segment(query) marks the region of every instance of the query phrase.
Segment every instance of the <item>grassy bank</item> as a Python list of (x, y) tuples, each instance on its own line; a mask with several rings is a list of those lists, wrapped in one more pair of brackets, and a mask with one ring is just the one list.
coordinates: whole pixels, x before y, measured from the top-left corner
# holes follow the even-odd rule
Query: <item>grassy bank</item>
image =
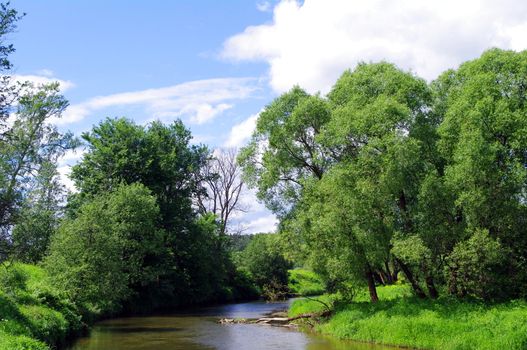
[(325, 292), (325, 286), (321, 278), (314, 272), (309, 270), (303, 269), (293, 269), (288, 271), (288, 288), (291, 293), (305, 296), (320, 295)]
[(63, 298), (60, 294), (48, 281), (45, 271), (37, 266), (21, 264), (17, 263), (8, 267), (0, 266), (0, 350), (36, 349), (40, 350), (58, 346), (65, 343), (69, 337), (81, 331), (83, 326), (78, 312), (73, 305)]
[[(345, 339), (427, 349), (439, 349), (443, 350), (456, 349), (527, 349), (527, 301), (513, 301), (505, 303), (489, 305), (478, 301), (459, 300), (452, 298), (441, 298), (437, 300), (421, 300), (410, 295), (407, 286), (379, 287), (380, 302), (373, 304), (367, 301), (367, 295), (359, 295), (354, 302), (340, 305), (336, 303), (334, 315), (329, 319), (315, 326), (315, 330), (321, 333)], [(303, 313), (320, 311), (324, 309), (323, 304), (310, 300), (299, 300), (292, 304), (290, 311), (291, 316)], [(321, 296), (326, 301), (336, 300), (336, 296)]]

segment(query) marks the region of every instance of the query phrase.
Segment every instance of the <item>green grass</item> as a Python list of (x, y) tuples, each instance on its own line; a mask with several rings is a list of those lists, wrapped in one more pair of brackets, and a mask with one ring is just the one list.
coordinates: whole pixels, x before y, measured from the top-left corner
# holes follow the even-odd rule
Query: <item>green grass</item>
[[(488, 305), (478, 301), (459, 300), (454, 298), (441, 298), (437, 300), (421, 300), (411, 296), (406, 286), (379, 287), (380, 302), (372, 305), (363, 294), (357, 296), (357, 301), (343, 305), (336, 304), (334, 317), (316, 326), (318, 332), (339, 338), (425, 349), (457, 350), (482, 349), (527, 349), (527, 301), (514, 301), (498, 304)], [(293, 303), (290, 311), (291, 315), (295, 313), (317, 312), (324, 308), (315, 302), (299, 300)], [(335, 298), (335, 296), (324, 296), (324, 298)]]
[(82, 326), (78, 313), (74, 306), (62, 297), (58, 291), (49, 283), (44, 270), (36, 266), (17, 263), (6, 268), (4, 264), (0, 266), (0, 350), (15, 349), (47, 349), (63, 344), (68, 336), (81, 330)]
[(319, 295), (325, 293), (325, 285), (321, 278), (314, 272), (309, 270), (303, 269), (294, 269), (288, 271), (288, 285), (290, 292), (296, 294), (306, 296)]
[[(326, 306), (324, 304), (331, 306), (338, 297), (334, 294), (327, 294), (319, 296), (312, 298), (304, 298), (296, 300), (292, 303), (288, 311), (288, 317), (294, 317), (302, 314), (311, 313), (317, 313), (322, 312), (326, 310)], [(321, 302), (317, 301), (323, 301)]]

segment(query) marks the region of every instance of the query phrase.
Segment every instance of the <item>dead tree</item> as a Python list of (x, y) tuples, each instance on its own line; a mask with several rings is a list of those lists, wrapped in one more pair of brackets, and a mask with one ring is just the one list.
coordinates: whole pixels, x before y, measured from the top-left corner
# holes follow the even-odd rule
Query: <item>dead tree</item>
[(241, 170), (236, 161), (237, 153), (237, 149), (225, 149), (217, 150), (208, 161), (201, 174), (201, 182), (203, 187), (203, 191), (197, 195), (197, 205), (199, 212), (203, 214), (210, 213), (216, 215), (220, 223), (220, 235), (225, 235), (228, 231), (230, 222), (234, 213), (245, 211), (240, 200), (245, 187), (241, 175)]

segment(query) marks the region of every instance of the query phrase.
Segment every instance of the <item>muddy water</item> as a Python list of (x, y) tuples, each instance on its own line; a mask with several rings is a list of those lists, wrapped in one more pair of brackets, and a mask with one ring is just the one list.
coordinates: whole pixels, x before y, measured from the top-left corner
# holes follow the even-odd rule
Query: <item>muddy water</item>
[(234, 324), (222, 325), (217, 323), (218, 318), (256, 318), (273, 311), (286, 309), (289, 301), (278, 303), (255, 302), (232, 304), (203, 308), (185, 312), (159, 316), (120, 318), (103, 321), (95, 325), (89, 336), (79, 339), (70, 350), (156, 350), (181, 349), (190, 350), (201, 349), (238, 350), (245, 349), (256, 350), (263, 349), (298, 350), (302, 349), (317, 350), (342, 350), (346, 349), (357, 350), (384, 350), (390, 348), (357, 343), (336, 341), (323, 337), (280, 327), (245, 324)]

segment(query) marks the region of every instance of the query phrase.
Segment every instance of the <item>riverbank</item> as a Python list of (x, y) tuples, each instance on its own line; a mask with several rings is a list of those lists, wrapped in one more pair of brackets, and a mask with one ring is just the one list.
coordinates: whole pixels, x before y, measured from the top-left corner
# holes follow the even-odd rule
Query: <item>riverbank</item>
[(18, 349), (31, 350), (45, 350), (58, 347), (64, 344), (72, 337), (81, 333), (85, 326), (81, 321), (80, 313), (74, 305), (66, 300), (53, 286), (48, 280), (45, 272), (42, 268), (32, 265), (16, 263), (10, 266), (2, 265), (0, 271), (0, 350), (14, 350)]
[[(368, 302), (365, 295), (359, 295), (354, 302), (343, 304), (336, 303), (333, 316), (312, 326), (316, 332), (342, 339), (425, 349), (439, 349), (444, 350), (467, 349), (527, 349), (527, 301), (513, 301), (497, 304), (488, 304), (475, 300), (460, 300), (453, 298), (440, 298), (436, 300), (423, 300), (413, 297), (406, 286), (386, 286), (378, 289), (380, 300), (376, 305)], [(293, 317), (303, 313), (324, 311), (325, 306), (313, 300), (297, 300), (290, 307), (289, 316)], [(325, 295), (319, 298), (327, 303), (335, 300), (335, 296)]]

